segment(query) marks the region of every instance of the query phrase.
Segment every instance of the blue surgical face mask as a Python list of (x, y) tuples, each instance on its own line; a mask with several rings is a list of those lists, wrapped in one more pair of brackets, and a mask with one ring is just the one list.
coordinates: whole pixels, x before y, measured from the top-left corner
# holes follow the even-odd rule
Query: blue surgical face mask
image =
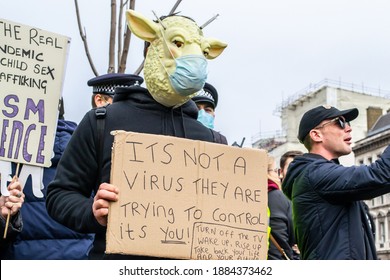
[(175, 59), (176, 65), (176, 69), (174, 73), (169, 75), (170, 82), (175, 92), (182, 96), (187, 96), (199, 91), (202, 89), (207, 79), (207, 62), (206, 58), (200, 55), (187, 55)]
[(213, 116), (205, 111), (206, 110), (202, 109), (198, 111), (198, 116), (197, 120), (203, 124), (205, 126), (212, 129), (214, 128), (214, 116)]

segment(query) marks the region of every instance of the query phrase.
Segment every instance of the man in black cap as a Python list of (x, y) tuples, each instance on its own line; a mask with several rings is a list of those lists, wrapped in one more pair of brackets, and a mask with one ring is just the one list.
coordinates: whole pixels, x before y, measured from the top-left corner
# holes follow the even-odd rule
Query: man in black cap
[(218, 102), (218, 93), (215, 87), (210, 84), (206, 82), (202, 90), (197, 93), (192, 99), (197, 106), (199, 111), (198, 114), (198, 120), (204, 125), (212, 130), (214, 136), (217, 143), (228, 144), (226, 137), (219, 132), (215, 131), (214, 128), (215, 110), (217, 106)]
[(92, 93), (93, 91), (91, 102), (92, 108), (101, 107), (112, 103), (114, 95), (115, 89), (118, 87), (122, 87), (126, 88), (135, 85), (141, 85), (143, 82), (143, 78), (139, 76), (130, 74), (118, 73), (109, 73), (91, 79), (87, 82), (88, 86), (92, 86)]
[(345, 167), (339, 164), (338, 157), (352, 153), (351, 146), (352, 142), (350, 122), (359, 116), (356, 108), (341, 111), (334, 107), (328, 106), (319, 106), (306, 112), (300, 122), (298, 136), (299, 141), (304, 144), (309, 152), (301, 156), (297, 156), (289, 166), (287, 174), (282, 185), (283, 191), (292, 202), (295, 234), (302, 259), (377, 259), (374, 239), (362, 200), (368, 200), (390, 192), (390, 147), (386, 148), (380, 159), (371, 165)]

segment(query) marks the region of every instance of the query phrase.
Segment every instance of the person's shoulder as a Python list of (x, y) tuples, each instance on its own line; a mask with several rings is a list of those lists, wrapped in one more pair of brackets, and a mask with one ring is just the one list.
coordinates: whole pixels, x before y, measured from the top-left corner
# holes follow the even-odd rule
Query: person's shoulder
[(57, 131), (69, 131), (71, 133), (76, 129), (77, 125), (77, 123), (72, 121), (68, 120), (59, 119), (57, 125)]
[[(307, 170), (316, 169), (323, 166), (325, 164), (323, 163), (328, 163), (335, 164), (335, 163), (326, 159), (322, 156), (318, 154), (312, 153), (305, 153), (305, 154), (298, 156), (296, 156), (289, 166), (288, 173), (295, 173), (297, 171)], [(288, 174), (286, 175), (289, 176)]]
[(214, 139), (215, 142), (218, 143), (228, 145), (228, 143), (227, 139), (224, 135), (219, 132), (214, 130), (215, 129), (210, 129), (213, 135)]
[(269, 190), (268, 195), (271, 196), (279, 197), (283, 200), (288, 200), (288, 199), (285, 195), (281, 189), (274, 189), (270, 191)]
[(84, 134), (85, 131), (96, 130), (97, 117), (95, 111), (96, 108), (93, 108), (86, 112), (81, 120), (76, 126), (74, 131), (73, 134), (78, 134), (76, 135)]
[(228, 142), (226, 136), (222, 135), (224, 134), (218, 133), (220, 134), (222, 143), (228, 145)]
[(283, 192), (283, 191), (279, 189), (276, 189), (269, 192), (268, 193), (268, 198), (270, 207), (275, 210), (278, 209), (280, 209), (280, 211), (287, 211), (291, 206), (291, 202)]

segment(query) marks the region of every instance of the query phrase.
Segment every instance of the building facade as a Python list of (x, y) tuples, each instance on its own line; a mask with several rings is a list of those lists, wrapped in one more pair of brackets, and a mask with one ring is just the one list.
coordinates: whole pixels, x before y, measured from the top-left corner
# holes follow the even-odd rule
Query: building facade
[[(268, 151), (278, 162), (282, 154), (289, 150), (299, 150), (306, 153), (304, 146), (298, 141), (297, 136), (299, 123), (304, 113), (310, 109), (320, 105), (330, 105), (342, 110), (356, 107), (359, 111), (359, 117), (352, 122), (352, 140), (356, 142), (366, 137), (368, 131), (373, 124), (373, 115), (376, 115), (376, 119), (390, 108), (390, 91), (386, 91), (367, 87), (359, 87), (355, 85), (329, 80), (324, 80), (316, 84), (311, 86), (297, 93), (291, 98), (285, 101), (277, 110), (281, 118), (281, 131), (277, 131), (274, 136), (260, 137), (252, 138), (252, 147), (264, 149)], [(355, 163), (353, 154), (339, 158), (341, 162), (344, 166), (349, 166)]]
[[(363, 164), (368, 165), (379, 159), (384, 150), (390, 143), (390, 113), (380, 116), (369, 131), (366, 137), (356, 142), (353, 151), (355, 155), (355, 165), (361, 165)], [(386, 260), (390, 260), (390, 194), (386, 194), (365, 202), (370, 209), (370, 213), (374, 222), (376, 247), (377, 249), (378, 258)]]

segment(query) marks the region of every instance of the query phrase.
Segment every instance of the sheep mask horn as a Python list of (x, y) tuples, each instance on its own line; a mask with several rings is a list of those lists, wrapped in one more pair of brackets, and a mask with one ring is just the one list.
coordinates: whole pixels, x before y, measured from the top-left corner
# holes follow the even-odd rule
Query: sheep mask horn
[(194, 21), (186, 17), (175, 15), (166, 17), (159, 22), (155, 22), (132, 10), (127, 10), (126, 15), (128, 26), (132, 33), (141, 39), (150, 43), (145, 60), (144, 69), (144, 77), (147, 88), (155, 100), (166, 107), (177, 107), (185, 103), (193, 97), (195, 93), (202, 89), (207, 78), (207, 59), (213, 59), (219, 56), (228, 45), (216, 39), (209, 38), (205, 38), (201, 29)]

